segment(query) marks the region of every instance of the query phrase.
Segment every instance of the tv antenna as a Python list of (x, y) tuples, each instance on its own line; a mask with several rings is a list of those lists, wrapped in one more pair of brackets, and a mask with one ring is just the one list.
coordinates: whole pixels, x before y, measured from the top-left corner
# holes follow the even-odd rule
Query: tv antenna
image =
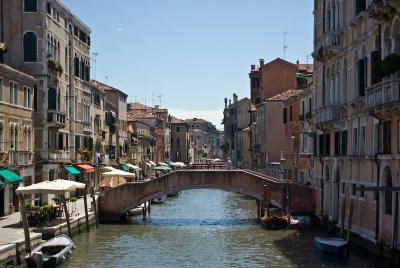
[(306, 63), (308, 66), (308, 60), (310, 59), (310, 55), (306, 55)]
[(163, 96), (160, 91), (160, 95), (156, 96), (159, 98), (159, 106), (161, 109), (162, 98)]
[(286, 50), (288, 47), (286, 44), (286, 34), (289, 32), (284, 32), (283, 35), (283, 44), (284, 58), (285, 61), (286, 57), (285, 59)]
[(105, 82), (107, 85), (108, 78), (107, 74), (105, 77)]

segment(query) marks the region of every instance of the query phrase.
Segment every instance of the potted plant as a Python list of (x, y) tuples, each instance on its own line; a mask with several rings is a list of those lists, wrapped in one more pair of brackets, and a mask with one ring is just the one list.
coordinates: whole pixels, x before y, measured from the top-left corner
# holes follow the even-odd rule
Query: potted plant
[(395, 53), (392, 53), (388, 55), (382, 60), (382, 67), (383, 71), (387, 74), (392, 74), (395, 72), (400, 69), (400, 55), (399, 55)]

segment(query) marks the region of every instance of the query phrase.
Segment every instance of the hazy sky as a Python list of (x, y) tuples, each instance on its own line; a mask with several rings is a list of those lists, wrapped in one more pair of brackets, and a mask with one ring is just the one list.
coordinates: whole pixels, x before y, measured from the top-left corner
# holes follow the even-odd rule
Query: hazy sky
[[(239, 98), (250, 97), (249, 79), (248, 75), (251, 64), (258, 64), (259, 59), (264, 58), (268, 62), (278, 57), (284, 58), (284, 42), (287, 47), (285, 53), (286, 60), (293, 62), (312, 63), (311, 53), (313, 48), (313, 1), (309, 0), (126, 0), (111, 1), (100, 0), (61, 0), (72, 12), (91, 29), (92, 78), (108, 84), (119, 89), (129, 95), (128, 102), (137, 101), (152, 106), (162, 103), (160, 107), (169, 109), (170, 114), (182, 119), (197, 117), (213, 122), (219, 129), (223, 128), (221, 121), (223, 117), (224, 98), (232, 99), (232, 93), (238, 94)], [(95, 64), (93, 53), (97, 53)]]

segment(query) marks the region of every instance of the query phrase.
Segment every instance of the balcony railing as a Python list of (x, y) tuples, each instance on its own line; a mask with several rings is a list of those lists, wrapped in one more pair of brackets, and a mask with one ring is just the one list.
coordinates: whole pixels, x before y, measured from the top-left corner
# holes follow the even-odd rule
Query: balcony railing
[(8, 150), (9, 160), (9, 164), (12, 165), (28, 165), (29, 163), (29, 153), (28, 151), (24, 151), (10, 150), (9, 152)]
[(367, 89), (367, 108), (374, 108), (381, 105), (386, 105), (394, 102), (398, 102), (400, 99), (400, 93), (399, 95), (400, 87), (400, 79), (396, 78), (397, 79), (391, 79), (377, 84)]
[(304, 114), (300, 114), (299, 117), (299, 121), (304, 121), (305, 115)]
[(314, 123), (317, 124), (330, 122), (339, 120), (339, 108), (335, 106), (330, 106), (332, 107), (323, 107), (316, 110), (315, 113)]
[(311, 112), (307, 112), (306, 114), (305, 112), (305, 119), (311, 119), (312, 117), (312, 116)]
[(49, 151), (48, 159), (52, 161), (69, 161), (70, 159), (70, 151), (68, 150), (53, 150)]
[(61, 128), (65, 127), (66, 125), (66, 113), (56, 110), (48, 110), (48, 115), (47, 120), (51, 125), (52, 127)]
[(314, 51), (314, 57), (318, 60), (323, 61), (335, 55), (340, 51), (341, 45), (341, 37), (339, 33), (337, 32), (328, 32), (323, 35), (315, 42)]

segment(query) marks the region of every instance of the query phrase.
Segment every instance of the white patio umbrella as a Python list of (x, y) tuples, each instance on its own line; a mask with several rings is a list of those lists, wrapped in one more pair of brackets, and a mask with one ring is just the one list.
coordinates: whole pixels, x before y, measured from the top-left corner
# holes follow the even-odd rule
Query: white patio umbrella
[(46, 194), (64, 194), (65, 192), (69, 192), (74, 191), (77, 189), (75, 185), (54, 181), (44, 181), (39, 183), (38, 183), (27, 186), (21, 186), (16, 189), (16, 193), (19, 194), (33, 194), (37, 193)]
[(126, 183), (126, 179), (122, 177), (105, 177), (100, 183), (100, 187), (110, 187), (114, 188), (115, 187), (123, 184)]
[(175, 162), (171, 164), (171, 166), (176, 167), (181, 167), (179, 168), (186, 167), (186, 165), (182, 162)]
[(127, 182), (125, 178), (135, 178), (136, 174), (116, 169), (111, 171), (102, 173), (102, 177), (103, 177), (102, 181), (99, 183), (100, 187), (106, 187), (104, 186), (114, 187), (118, 186)]
[(125, 163), (125, 165), (135, 170), (135, 171), (138, 170), (136, 171), (142, 170), (140, 167), (127, 163)]
[(85, 189), (87, 184), (83, 183), (69, 180), (57, 179), (53, 181), (59, 183), (63, 184), (70, 185), (74, 187), (76, 188), (74, 189)]
[(121, 170), (116, 169), (114, 170), (102, 173), (102, 177), (135, 177), (135, 174), (133, 173), (128, 172)]
[(116, 168), (109, 166), (105, 166), (104, 169), (109, 170), (107, 171), (118, 170)]

